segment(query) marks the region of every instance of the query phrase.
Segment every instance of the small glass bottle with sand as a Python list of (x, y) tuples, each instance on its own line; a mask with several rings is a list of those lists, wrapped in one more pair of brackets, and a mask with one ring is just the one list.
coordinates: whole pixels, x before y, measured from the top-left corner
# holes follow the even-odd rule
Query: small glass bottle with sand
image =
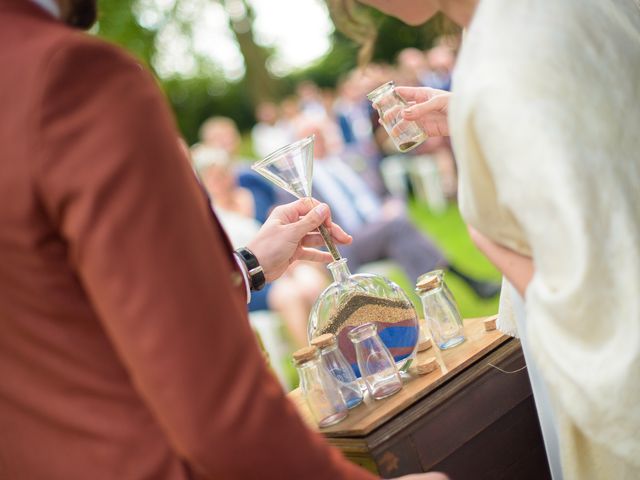
[(362, 392), (358, 381), (351, 367), (338, 347), (335, 335), (328, 333), (313, 339), (311, 343), (320, 350), (320, 355), (324, 366), (334, 377), (349, 409), (359, 405), (363, 400)]
[(425, 132), (419, 124), (413, 121), (405, 120), (402, 116), (402, 111), (410, 105), (395, 91), (395, 82), (391, 81), (382, 85), (366, 95), (378, 112), (381, 123), (391, 138), (398, 149), (402, 152), (406, 152), (415, 148), (426, 140), (427, 136)]
[(423, 307), (426, 323), (434, 341), (441, 350), (451, 348), (465, 341), (462, 320), (457, 304), (451, 292), (443, 280), (445, 273), (441, 270), (434, 270), (419, 277), (416, 286), (416, 292), (420, 297)]
[(390, 353), (377, 334), (376, 324), (367, 323), (359, 326), (349, 332), (349, 337), (355, 346), (358, 364), (369, 393), (374, 399), (379, 400), (390, 396), (398, 392), (402, 387), (402, 380)]
[(318, 424), (321, 428), (336, 424), (348, 416), (347, 406), (335, 380), (325, 368), (321, 361), (318, 350), (314, 345), (297, 350), (293, 355), (300, 380), (300, 389), (310, 411)]

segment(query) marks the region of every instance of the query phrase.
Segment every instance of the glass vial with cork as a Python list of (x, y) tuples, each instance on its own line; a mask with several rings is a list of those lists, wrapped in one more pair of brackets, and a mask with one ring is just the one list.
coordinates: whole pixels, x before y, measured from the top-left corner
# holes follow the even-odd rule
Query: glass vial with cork
[(462, 319), (457, 305), (451, 292), (443, 280), (444, 276), (443, 270), (435, 270), (419, 276), (416, 286), (416, 291), (422, 302), (426, 323), (435, 344), (442, 350), (454, 347), (465, 340), (463, 329)]
[(318, 350), (315, 346), (309, 346), (294, 352), (293, 356), (299, 376), (301, 393), (319, 427), (323, 428), (336, 424), (348, 416), (347, 406), (335, 380), (325, 368), (321, 361)]
[(379, 400), (391, 396), (402, 389), (402, 380), (390, 352), (377, 334), (376, 323), (365, 323), (350, 331), (348, 335), (355, 347), (358, 365), (364, 381), (370, 394), (374, 399)]
[(363, 397), (361, 389), (353, 370), (338, 347), (337, 341), (334, 334), (328, 333), (314, 338), (310, 343), (320, 350), (320, 354), (323, 364), (327, 370), (335, 379), (349, 409), (350, 409), (362, 403)]
[(381, 123), (389, 135), (400, 152), (406, 152), (415, 148), (426, 140), (427, 136), (425, 132), (419, 124), (413, 121), (408, 121), (402, 117), (402, 111), (410, 105), (396, 92), (394, 81), (389, 81), (366, 95), (378, 112)]

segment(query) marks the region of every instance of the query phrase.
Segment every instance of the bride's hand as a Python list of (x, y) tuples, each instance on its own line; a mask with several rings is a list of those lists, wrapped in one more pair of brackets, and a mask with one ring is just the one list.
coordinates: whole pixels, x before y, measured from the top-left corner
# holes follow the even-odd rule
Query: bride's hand
[(414, 121), (420, 124), (429, 137), (434, 137), (449, 136), (448, 119), (448, 109), (451, 93), (446, 91), (425, 87), (396, 87), (396, 91), (406, 102), (414, 104), (404, 110), (402, 113), (403, 118), (410, 121)]

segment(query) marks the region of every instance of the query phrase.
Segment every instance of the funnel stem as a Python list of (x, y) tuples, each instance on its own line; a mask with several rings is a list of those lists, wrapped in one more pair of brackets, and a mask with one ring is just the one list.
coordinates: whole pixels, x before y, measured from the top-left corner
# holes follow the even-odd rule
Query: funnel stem
[(325, 225), (320, 225), (318, 229), (328, 249), (334, 260), (334, 261), (338, 261), (342, 258), (338, 250), (333, 241), (331, 234)]

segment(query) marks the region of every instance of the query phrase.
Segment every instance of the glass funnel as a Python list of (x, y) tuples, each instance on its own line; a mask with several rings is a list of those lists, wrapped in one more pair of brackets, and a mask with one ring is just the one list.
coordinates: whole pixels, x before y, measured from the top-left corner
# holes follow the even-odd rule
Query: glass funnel
[(335, 334), (338, 346), (358, 377), (361, 375), (354, 346), (348, 336), (353, 329), (366, 323), (372, 323), (376, 326), (379, 337), (391, 353), (399, 371), (406, 371), (415, 355), (419, 334), (419, 326), (417, 313), (411, 301), (400, 287), (382, 276), (369, 274), (358, 274), (352, 275), (347, 266), (347, 259), (342, 259), (327, 265), (335, 281), (325, 289), (313, 306), (308, 325), (308, 337), (310, 341), (319, 336), (328, 333)]
[[(276, 185), (298, 198), (311, 198), (313, 167), (313, 146), (315, 137), (311, 135), (291, 144), (285, 146), (272, 153), (264, 159), (254, 164), (251, 168)], [(318, 229), (326, 245), (334, 260), (339, 260), (341, 256), (333, 241), (330, 233), (325, 225), (321, 225)]]

